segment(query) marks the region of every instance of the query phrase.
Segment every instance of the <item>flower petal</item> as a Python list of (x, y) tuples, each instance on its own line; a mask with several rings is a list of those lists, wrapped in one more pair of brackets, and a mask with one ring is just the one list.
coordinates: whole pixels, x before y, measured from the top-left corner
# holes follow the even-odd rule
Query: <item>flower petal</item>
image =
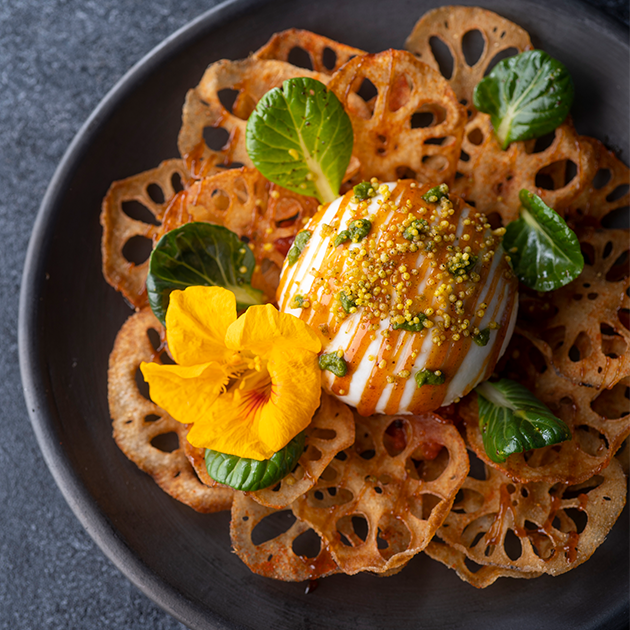
[(272, 379), (272, 387), (270, 401), (262, 410), (259, 433), (261, 441), (269, 448), (275, 452), (286, 446), (291, 439), (308, 426), (320, 403), (321, 391), (321, 372), (319, 368), (317, 355), (313, 353), (294, 351), (289, 357), (283, 349), (275, 348), (269, 358), (268, 368)]
[(224, 339), (229, 326), (236, 321), (236, 299), (232, 292), (220, 287), (192, 286), (183, 291), (176, 290), (171, 293), (166, 318), (167, 339), (169, 350), (176, 363), (182, 366), (188, 366), (205, 363), (209, 361), (223, 361), (226, 351)]
[[(212, 406), (211, 418), (207, 416), (194, 424), (188, 435), (188, 440), (193, 446), (209, 448), (224, 453), (258, 460), (269, 459), (273, 454), (285, 447), (291, 439), (308, 426), (319, 404), (321, 392), (321, 374), (315, 353), (297, 350), (289, 357), (284, 349), (277, 348), (272, 351), (268, 365), (271, 382), (270, 392), (260, 378), (257, 384), (258, 388), (240, 389), (236, 386), (231, 392), (221, 395)], [(255, 400), (256, 391), (264, 396), (265, 400)]]
[(175, 420), (186, 424), (196, 422), (208, 415), (210, 407), (219, 395), (222, 387), (227, 381), (227, 376), (221, 366), (215, 363), (206, 363), (193, 366), (164, 365), (144, 362), (139, 366), (145, 379), (149, 384), (151, 399), (171, 415)]
[(312, 353), (318, 353), (321, 349), (321, 342), (314, 330), (297, 317), (289, 314), (281, 313), (271, 304), (260, 306), (252, 306), (235, 322), (229, 326), (225, 338), (226, 345), (235, 350), (247, 350), (259, 355), (265, 355), (274, 348), (281, 349), (286, 352), (298, 349), (308, 350)]
[(188, 441), (195, 447), (208, 448), (224, 453), (241, 457), (259, 460), (269, 459), (275, 452), (260, 441), (258, 434), (261, 406), (251, 405), (251, 398), (237, 390), (218, 397), (212, 406), (212, 414), (199, 421), (194, 423), (187, 436)]

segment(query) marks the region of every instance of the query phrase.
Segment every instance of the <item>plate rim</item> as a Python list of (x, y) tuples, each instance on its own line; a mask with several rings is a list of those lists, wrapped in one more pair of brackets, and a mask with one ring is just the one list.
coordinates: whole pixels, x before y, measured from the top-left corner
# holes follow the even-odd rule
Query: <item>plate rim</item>
[[(75, 169), (100, 128), (144, 79), (194, 41), (249, 10), (273, 4), (280, 4), (284, 0), (225, 0), (182, 26), (143, 56), (108, 91), (79, 129), (65, 151), (49, 183), (37, 213), (26, 254), (20, 290), (18, 317), (18, 358), (24, 396), (31, 425), (44, 460), (64, 498), (83, 527), (105, 555), (125, 577), (159, 607), (187, 626), (232, 630), (235, 626), (214, 609), (203, 608), (161, 578), (143, 562), (134, 550), (125, 544), (84, 484), (56, 438), (52, 425), (49, 406), (53, 402), (42, 367), (48, 365), (39, 348), (37, 323), (40, 315), (40, 296), (44, 278), (47, 244), (52, 236), (49, 227), (55, 216), (60, 198), (66, 190)], [(579, 5), (580, 9), (595, 25), (630, 49), (627, 25), (583, 0), (556, 0), (552, 5), (558, 12)], [(546, 4), (544, 0), (528, 0), (535, 4)], [(484, 3), (465, 2), (474, 7)], [(440, 1), (436, 6), (448, 4)]]

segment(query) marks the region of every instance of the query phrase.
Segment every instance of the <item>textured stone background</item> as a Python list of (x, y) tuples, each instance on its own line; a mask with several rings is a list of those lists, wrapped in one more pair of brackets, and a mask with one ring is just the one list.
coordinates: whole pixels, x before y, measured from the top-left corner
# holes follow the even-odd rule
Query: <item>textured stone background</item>
[[(16, 329), (20, 280), (29, 236), (41, 198), (60, 158), (81, 124), (119, 78), (144, 55), (182, 25), (219, 3), (212, 0), (0, 0), (0, 270), (0, 321), (3, 357), (0, 367), (0, 401), (2, 438), (0, 442), (0, 630), (110, 629), (149, 630), (185, 629), (130, 584), (99, 550), (70, 511), (46, 467), (33, 436), (22, 395), (18, 367)], [(593, 4), (628, 24), (629, 6), (627, 0), (591, 0)]]

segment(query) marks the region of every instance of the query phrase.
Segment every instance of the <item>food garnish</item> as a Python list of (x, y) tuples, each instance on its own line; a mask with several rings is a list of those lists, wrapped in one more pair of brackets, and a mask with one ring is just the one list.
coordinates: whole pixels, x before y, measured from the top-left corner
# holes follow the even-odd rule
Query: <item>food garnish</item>
[(205, 463), (208, 474), (214, 480), (237, 490), (248, 491), (255, 491), (267, 488), (275, 484), (293, 470), (304, 450), (305, 442), (305, 435), (302, 431), (285, 446), (276, 452), (269, 459), (261, 460), (230, 455), (210, 449), (205, 449)]
[(175, 289), (182, 290), (190, 286), (219, 286), (227, 289), (235, 295), (237, 310), (243, 310), (249, 306), (262, 303), (262, 291), (251, 288), (251, 280), (255, 262), (252, 252), (234, 233), (224, 227), (208, 223), (192, 222), (184, 225), (165, 234), (158, 242), (151, 254), (146, 284), (149, 303), (156, 316), (164, 325), (170, 294)]
[(576, 234), (568, 227), (566, 223), (554, 210), (550, 208), (535, 194), (522, 190), (519, 196), (522, 204), (520, 218), (508, 224), (503, 240), (503, 247), (510, 257), (510, 263), (520, 281), (531, 289), (543, 292), (555, 290), (574, 280), (583, 270), (584, 260)]
[(320, 372), (317, 355), (322, 345), (313, 330), (291, 315), (280, 313), (271, 305), (253, 306), (237, 319), (236, 300), (232, 291), (217, 287), (195, 286), (171, 293), (166, 318), (166, 332), (168, 347), (176, 365), (162, 365), (143, 362), (140, 367), (149, 386), (152, 399), (180, 423), (192, 425), (186, 439), (194, 446), (208, 448), (230, 455), (260, 460), (269, 459), (308, 425), (320, 401)]
[[(231, 537), (235, 551), (254, 572), (284, 580), (309, 580), (339, 572), (393, 575), (422, 549), (480, 589), (503, 577), (529, 578), (568, 571), (588, 558), (604, 538), (625, 504), (626, 480), (616, 456), (630, 432), (627, 392), (630, 385), (628, 231), (607, 229), (609, 217), (627, 204), (628, 169), (596, 140), (579, 136), (568, 114), (574, 88), (563, 64), (532, 48), (527, 32), (496, 14), (474, 7), (441, 7), (419, 19), (404, 50), (369, 54), (302, 30), (280, 32), (245, 61), (216, 61), (186, 98), (179, 144), (182, 159), (112, 185), (102, 207), (104, 275), (139, 311), (122, 327), (110, 358), (109, 399), (117, 444), (171, 495), (204, 513), (232, 507)], [(286, 508), (298, 519), (288, 531), (262, 544), (251, 535), (260, 522)], [(151, 264), (125, 261), (126, 241), (141, 236), (153, 239)], [(464, 57), (463, 38), (472, 28), (480, 31), (487, 45), (473, 66)], [(308, 532), (320, 539), (319, 554), (309, 559), (294, 549), (294, 541)], [(450, 76), (434, 58), (433, 37), (448, 45), (454, 61)], [(144, 223), (125, 214), (124, 204), (139, 199), (155, 219)], [(292, 66), (288, 57), (296, 45), (309, 55), (314, 72)], [(155, 437), (175, 432), (181, 446), (170, 453), (160, 451)], [(223, 146), (208, 146), (204, 128), (227, 133)], [(486, 464), (485, 480), (467, 474), (475, 456)], [(497, 54), (512, 47), (520, 53), (488, 70)], [(138, 367), (149, 381), (151, 401), (138, 391)], [(224, 89), (239, 90), (231, 109), (218, 96)], [(158, 204), (146, 193), (153, 183), (165, 193)], [(507, 552), (509, 536), (520, 541), (520, 556)], [(601, 185), (601, 171), (610, 171), (610, 181)], [(550, 133), (543, 146), (533, 140)]]
[(338, 195), (341, 182), (351, 157), (353, 136), (351, 122), (336, 96), (319, 81), (307, 77), (285, 80), (281, 89), (273, 88), (259, 102), (247, 122), (247, 152), (256, 168), (268, 179), (292, 191), (317, 198), (323, 203), (333, 201)]
[(294, 265), (297, 261), (304, 248), (312, 236), (312, 232), (309, 230), (303, 230), (296, 235), (293, 245), (289, 251), (287, 255), (287, 260), (290, 265)]
[(510, 143), (541, 137), (557, 128), (567, 118), (573, 102), (574, 90), (572, 78), (563, 64), (540, 50), (532, 50), (510, 57), (499, 62), (486, 77), (479, 82), (473, 93), (473, 103), (479, 111), (489, 114), (498, 140), (502, 148), (506, 149)]
[(518, 383), (509, 379), (502, 379), (495, 382), (486, 381), (477, 386), (475, 390), (478, 396), (479, 416), (479, 423), (486, 453), (495, 462), (504, 462), (509, 455), (540, 448), (570, 439), (571, 433), (567, 425), (557, 417), (526, 388)]

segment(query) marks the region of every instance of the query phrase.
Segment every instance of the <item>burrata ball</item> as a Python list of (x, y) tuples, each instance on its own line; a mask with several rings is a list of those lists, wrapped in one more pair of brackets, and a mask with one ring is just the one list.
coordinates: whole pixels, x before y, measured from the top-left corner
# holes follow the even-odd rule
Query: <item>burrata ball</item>
[(390, 183), (366, 182), (320, 209), (299, 234), (283, 265), (277, 297), (280, 310), (295, 315), (309, 324), (322, 338), (323, 352), (320, 361), (325, 389), (366, 416), (373, 414), (415, 414), (433, 410), (457, 400), (490, 376), (496, 363), (506, 347), (514, 327), (518, 303), (517, 282), (500, 245), (503, 228), (493, 230), (484, 215), (447, 190), (445, 185), (430, 187), (408, 179)]

